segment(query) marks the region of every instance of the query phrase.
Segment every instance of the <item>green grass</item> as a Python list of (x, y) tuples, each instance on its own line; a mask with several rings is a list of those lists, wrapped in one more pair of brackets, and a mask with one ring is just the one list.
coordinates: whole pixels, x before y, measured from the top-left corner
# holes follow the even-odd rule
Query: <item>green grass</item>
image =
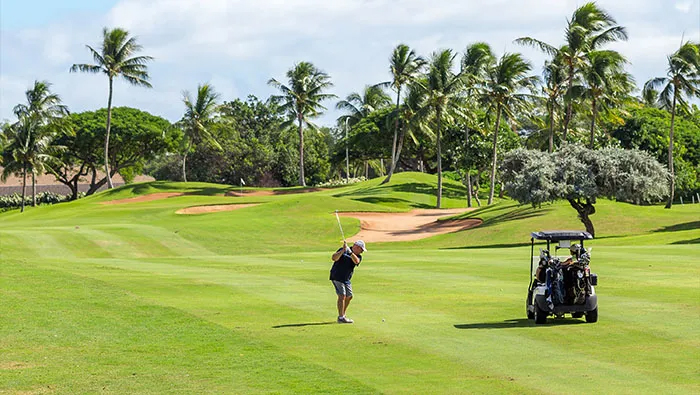
[[(529, 277), (529, 232), (542, 229), (581, 228), (574, 211), (562, 202), (536, 210), (507, 201), (462, 215), (483, 219), (482, 227), (408, 243), (372, 243), (352, 282), (357, 295), (348, 311), (355, 325), (335, 325), (335, 295), (328, 281), (329, 257), (340, 238), (333, 211), (400, 211), (434, 205), (435, 178), (421, 173), (397, 174), (389, 185), (379, 186), (380, 180), (315, 193), (241, 198), (220, 196), (232, 188), (208, 184), (151, 183), (125, 187), (72, 203), (0, 214), (0, 393), (342, 393), (699, 393), (700, 385), (700, 261), (698, 257), (700, 205), (675, 206), (672, 210), (601, 201), (593, 218), (599, 238), (593, 241), (593, 271), (599, 274), (600, 319), (595, 325), (567, 318), (536, 327), (524, 317), (524, 300)], [(196, 205), (255, 202), (263, 204), (235, 211), (191, 216), (173, 214), (177, 209)], [(140, 194), (171, 191), (186, 192), (186, 196), (126, 205), (102, 205), (98, 203)], [(443, 206), (464, 207), (463, 186), (448, 182)], [(347, 236), (359, 231), (359, 220), (341, 218)]]

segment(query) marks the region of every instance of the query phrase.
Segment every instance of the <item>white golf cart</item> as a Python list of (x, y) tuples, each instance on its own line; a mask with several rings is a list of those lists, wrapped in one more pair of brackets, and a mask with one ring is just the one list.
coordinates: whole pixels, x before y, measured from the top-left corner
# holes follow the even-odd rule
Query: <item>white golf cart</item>
[[(593, 239), (591, 233), (579, 231), (542, 231), (531, 233), (531, 254), (530, 271), (531, 279), (526, 302), (526, 310), (528, 319), (534, 319), (536, 324), (546, 324), (547, 316), (552, 315), (561, 318), (570, 313), (573, 318), (585, 317), (586, 322), (593, 323), (598, 321), (598, 309), (597, 296), (594, 288), (597, 284), (597, 274), (590, 274), (590, 249), (586, 250), (583, 241)], [(535, 240), (546, 241), (546, 249), (540, 248), (539, 256), (535, 255)], [(572, 260), (571, 264), (563, 265), (570, 252)], [(556, 256), (559, 249), (566, 250), (566, 256)], [(554, 254), (550, 254), (553, 245), (555, 249)]]

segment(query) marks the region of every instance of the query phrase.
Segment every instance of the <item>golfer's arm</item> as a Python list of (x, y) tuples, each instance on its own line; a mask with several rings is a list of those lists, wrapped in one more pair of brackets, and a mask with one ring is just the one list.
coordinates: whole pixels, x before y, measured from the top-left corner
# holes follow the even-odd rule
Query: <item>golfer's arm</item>
[(338, 251), (332, 255), (332, 261), (334, 261), (334, 262), (339, 260), (343, 253), (343, 251), (341, 250), (339, 251)]
[(353, 253), (351, 253), (350, 257), (355, 265), (359, 265), (361, 261), (358, 256)]

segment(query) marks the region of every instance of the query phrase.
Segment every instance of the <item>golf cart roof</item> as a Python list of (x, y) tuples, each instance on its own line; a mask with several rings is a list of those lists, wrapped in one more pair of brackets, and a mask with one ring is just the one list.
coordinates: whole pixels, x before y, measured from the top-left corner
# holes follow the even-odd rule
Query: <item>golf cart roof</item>
[(574, 240), (593, 239), (593, 237), (590, 233), (583, 231), (560, 230), (558, 231), (548, 231), (532, 232), (531, 235), (533, 239), (542, 240), (556, 241), (567, 240)]

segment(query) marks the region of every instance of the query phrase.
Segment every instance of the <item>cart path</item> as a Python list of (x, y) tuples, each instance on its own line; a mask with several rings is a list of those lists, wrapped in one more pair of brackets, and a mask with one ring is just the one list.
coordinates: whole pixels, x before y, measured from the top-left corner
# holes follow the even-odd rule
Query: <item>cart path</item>
[(465, 230), (480, 225), (483, 221), (479, 219), (446, 220), (438, 221), (439, 218), (452, 216), (474, 210), (474, 208), (462, 208), (458, 209), (418, 209), (405, 213), (357, 212), (338, 212), (339, 216), (358, 218), (361, 223), (361, 231), (352, 237), (356, 240), (361, 239), (367, 242), (378, 242), (409, 241), (422, 239), (437, 235)]

